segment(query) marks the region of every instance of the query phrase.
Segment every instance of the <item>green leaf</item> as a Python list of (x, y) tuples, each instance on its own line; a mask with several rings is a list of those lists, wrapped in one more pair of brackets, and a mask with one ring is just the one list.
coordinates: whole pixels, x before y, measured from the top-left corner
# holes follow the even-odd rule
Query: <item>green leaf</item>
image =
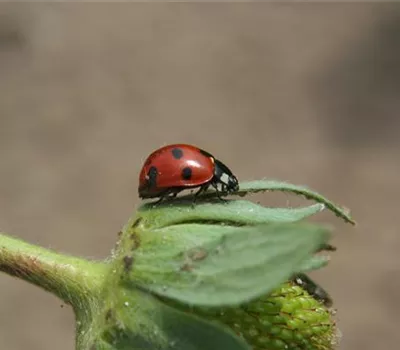
[(88, 339), (89, 349), (104, 350), (127, 350), (140, 349), (163, 350), (207, 350), (211, 349), (242, 350), (251, 350), (245, 341), (234, 334), (229, 328), (202, 318), (178, 310), (165, 304), (154, 297), (137, 290), (127, 290), (118, 283), (110, 287), (103, 296), (106, 305), (101, 315), (96, 318), (103, 321), (94, 327), (95, 333), (86, 335), (94, 341)]
[(303, 262), (299, 267), (297, 272), (310, 272), (310, 271), (319, 269), (325, 266), (329, 263), (329, 257), (325, 256), (311, 256), (311, 257)]
[(334, 213), (339, 217), (343, 219), (348, 223), (355, 224), (355, 221), (351, 217), (348, 209), (342, 208), (331, 201), (330, 201), (320, 194), (304, 186), (299, 186), (284, 182), (269, 180), (258, 180), (254, 181), (251, 181), (240, 184), (240, 189), (238, 193), (244, 195), (250, 192), (254, 193), (266, 191), (278, 191), (292, 193), (297, 194), (303, 196), (308, 199), (314, 200), (325, 205), (327, 209), (331, 210)]
[(241, 200), (222, 202), (218, 200), (212, 203), (200, 203), (193, 207), (190, 201), (184, 200), (174, 202), (173, 205), (167, 203), (162, 205), (146, 204), (141, 207), (139, 213), (146, 214), (146, 220), (151, 223), (151, 228), (162, 227), (177, 224), (192, 222), (198, 222), (217, 221), (237, 225), (251, 225), (278, 222), (292, 222), (301, 220), (307, 217), (322, 211), (325, 207), (323, 203), (300, 208), (266, 208), (252, 202)]
[[(328, 209), (347, 222), (355, 225), (355, 222), (350, 215), (348, 209), (342, 208), (331, 201), (330, 201), (320, 194), (304, 186), (293, 185), (289, 183), (272, 180), (254, 180), (256, 181), (241, 182), (239, 191), (235, 193), (241, 196), (244, 196), (250, 193), (254, 193), (268, 191), (278, 191), (300, 195), (308, 199), (314, 200), (325, 205), (327, 209)], [(202, 197), (205, 198), (215, 197), (215, 191), (209, 191), (204, 193)], [(182, 199), (188, 199), (192, 197), (192, 195), (182, 196)]]
[(328, 240), (330, 235), (327, 229), (316, 225), (295, 223), (297, 224), (273, 224), (234, 228), (221, 226), (203, 225), (179, 225), (146, 233), (146, 237), (141, 246), (136, 252), (135, 264), (126, 281), (128, 288), (143, 288), (157, 295), (193, 305), (206, 306), (222, 306), (235, 305), (248, 301), (271, 291), (286, 280), (304, 264), (317, 249)]

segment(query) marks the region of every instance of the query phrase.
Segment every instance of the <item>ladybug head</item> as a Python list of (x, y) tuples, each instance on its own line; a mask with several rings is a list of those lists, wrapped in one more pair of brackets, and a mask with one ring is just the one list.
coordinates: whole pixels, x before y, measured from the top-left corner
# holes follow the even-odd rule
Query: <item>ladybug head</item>
[(239, 185), (238, 180), (236, 177), (228, 167), (220, 161), (216, 159), (214, 160), (215, 164), (214, 177), (217, 182), (222, 184), (223, 190), (229, 193), (234, 192), (239, 190)]

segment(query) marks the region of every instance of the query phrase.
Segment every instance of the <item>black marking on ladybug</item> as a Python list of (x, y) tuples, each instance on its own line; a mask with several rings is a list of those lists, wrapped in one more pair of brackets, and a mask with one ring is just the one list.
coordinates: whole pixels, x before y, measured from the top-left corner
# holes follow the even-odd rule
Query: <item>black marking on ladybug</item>
[(157, 169), (155, 166), (151, 166), (149, 170), (147, 175), (148, 177), (147, 183), (150, 188), (155, 187), (157, 183), (158, 170)]
[(190, 167), (186, 167), (182, 169), (182, 171), (181, 175), (184, 180), (190, 180), (192, 176), (192, 169)]
[(129, 256), (124, 256), (123, 260), (125, 272), (129, 272), (131, 270), (133, 263), (134, 260), (133, 257)]
[(214, 175), (217, 181), (221, 183), (223, 188), (222, 192), (229, 192), (227, 193), (238, 191), (239, 187), (239, 185), (238, 181), (236, 177), (226, 165), (220, 161), (215, 159), (215, 166)]
[(140, 223), (142, 220), (141, 216), (140, 218), (139, 218), (136, 220), (135, 221), (132, 225), (132, 228), (136, 228)]
[(175, 159), (179, 159), (183, 157), (183, 153), (182, 149), (178, 148), (173, 148), (171, 151), (172, 154)]
[(199, 148), (200, 153), (207, 157), (215, 159), (213, 158), (215, 157), (208, 152), (204, 150), (200, 149)]

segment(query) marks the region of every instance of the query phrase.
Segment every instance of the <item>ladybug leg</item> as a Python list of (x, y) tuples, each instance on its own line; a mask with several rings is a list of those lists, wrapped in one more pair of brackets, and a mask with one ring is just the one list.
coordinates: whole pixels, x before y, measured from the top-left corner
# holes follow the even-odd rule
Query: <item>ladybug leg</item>
[(160, 196), (159, 201), (158, 199), (155, 203), (154, 201), (154, 205), (157, 205), (161, 203), (167, 196), (163, 195), (164, 196)]
[(174, 198), (176, 197), (178, 193), (176, 192), (172, 192), (169, 190), (166, 191), (160, 195), (160, 197), (158, 201), (154, 202), (155, 206), (156, 204), (160, 204), (163, 201), (167, 200), (169, 198)]
[(194, 195), (194, 196), (193, 200), (192, 205), (194, 205), (199, 195), (204, 192), (209, 188), (209, 184), (204, 184), (206, 185), (201, 186), (199, 190), (200, 191), (197, 191)]
[(227, 193), (227, 188), (226, 184), (222, 184), (221, 187), (221, 192), (223, 193)]
[[(226, 200), (221, 197), (221, 192), (219, 191), (217, 183), (212, 183), (212, 185), (216, 191), (216, 194), (219, 200), (221, 200), (223, 202), (228, 202), (228, 200)], [(222, 191), (224, 188), (225, 187), (222, 187)]]

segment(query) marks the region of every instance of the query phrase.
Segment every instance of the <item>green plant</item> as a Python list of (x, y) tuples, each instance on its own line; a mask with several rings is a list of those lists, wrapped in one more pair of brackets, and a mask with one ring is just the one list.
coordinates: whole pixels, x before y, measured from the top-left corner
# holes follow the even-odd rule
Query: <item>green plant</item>
[(301, 222), (305, 218), (328, 208), (349, 223), (354, 223), (348, 213), (318, 194), (306, 188), (272, 181), (254, 181), (240, 184), (239, 196), (261, 191), (280, 191), (294, 193), (316, 201), (315, 205), (299, 208), (266, 208), (243, 199), (231, 200), (225, 203), (215, 199), (212, 192), (205, 193), (196, 205), (191, 205), (191, 196), (185, 196), (172, 202), (158, 205), (143, 204), (132, 216), (119, 234), (118, 242), (109, 259), (102, 261), (94, 261), (65, 255), (32, 245), (7, 235), (0, 233), (0, 270), (34, 284), (56, 295), (73, 308), (76, 316), (76, 348), (80, 350), (165, 349), (199, 350), (220, 349), (238, 350), (251, 349), (332, 349), (337, 341), (337, 329), (329, 307), (293, 280), (293, 276), (326, 266), (328, 259), (315, 253), (329, 247), (330, 231), (324, 226)]

